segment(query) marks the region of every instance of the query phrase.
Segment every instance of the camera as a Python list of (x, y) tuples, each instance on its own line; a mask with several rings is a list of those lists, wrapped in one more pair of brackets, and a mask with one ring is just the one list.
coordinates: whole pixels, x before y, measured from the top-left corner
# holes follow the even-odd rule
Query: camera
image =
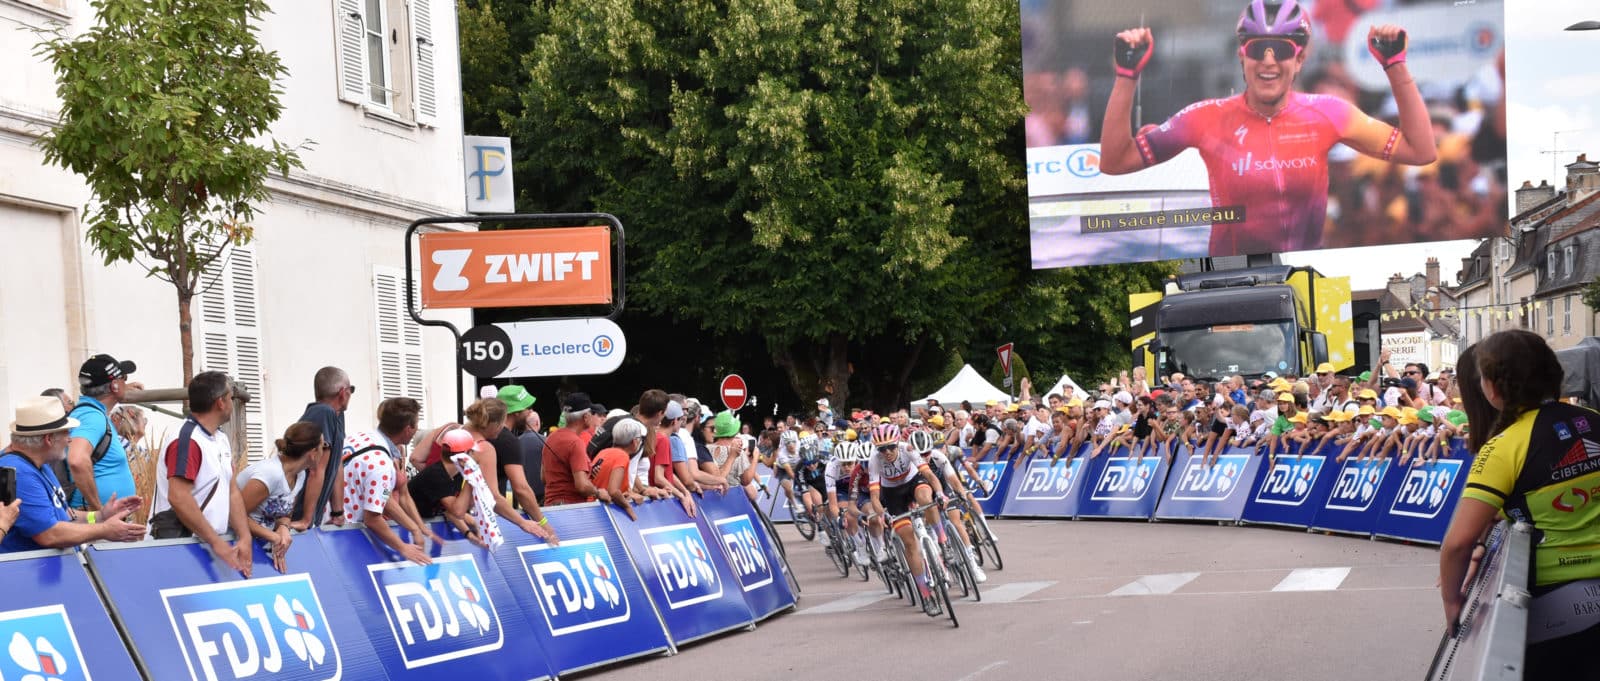
[(1384, 377), (1381, 382), (1381, 386), (1384, 388), (1397, 388), (1402, 387), (1401, 379), (1388, 377)]

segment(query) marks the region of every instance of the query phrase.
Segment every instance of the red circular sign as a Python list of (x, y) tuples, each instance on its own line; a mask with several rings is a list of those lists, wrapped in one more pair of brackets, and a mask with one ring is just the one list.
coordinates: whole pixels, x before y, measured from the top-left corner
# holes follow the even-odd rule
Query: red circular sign
[(728, 409), (737, 411), (745, 405), (748, 395), (747, 387), (743, 378), (736, 374), (730, 374), (722, 380), (719, 392), (724, 406)]

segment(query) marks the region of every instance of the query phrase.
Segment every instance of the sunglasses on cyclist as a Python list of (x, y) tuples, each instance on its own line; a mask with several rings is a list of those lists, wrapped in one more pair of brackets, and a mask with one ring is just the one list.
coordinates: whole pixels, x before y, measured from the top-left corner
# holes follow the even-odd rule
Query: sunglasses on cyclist
[(1293, 40), (1282, 38), (1252, 38), (1242, 40), (1240, 46), (1240, 54), (1258, 61), (1265, 59), (1267, 51), (1271, 50), (1276, 60), (1283, 61), (1299, 57), (1304, 47)]

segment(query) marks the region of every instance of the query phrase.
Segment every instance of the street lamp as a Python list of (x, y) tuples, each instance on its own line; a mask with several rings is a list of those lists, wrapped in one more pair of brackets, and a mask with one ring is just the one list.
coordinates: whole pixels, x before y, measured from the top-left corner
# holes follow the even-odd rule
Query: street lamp
[(1564, 29), (1568, 31), (1587, 31), (1600, 29), (1600, 21), (1592, 20), (1585, 20), (1573, 24)]

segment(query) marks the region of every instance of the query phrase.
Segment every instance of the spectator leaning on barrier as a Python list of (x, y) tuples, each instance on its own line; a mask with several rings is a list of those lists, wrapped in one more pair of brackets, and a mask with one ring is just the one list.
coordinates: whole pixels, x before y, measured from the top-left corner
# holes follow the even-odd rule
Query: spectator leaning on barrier
[(11, 449), (0, 455), (0, 467), (15, 469), (17, 499), (0, 508), (0, 554), (48, 548), (65, 548), (100, 540), (131, 542), (144, 538), (144, 528), (126, 521), (126, 517), (142, 504), (138, 496), (111, 499), (98, 511), (71, 510), (51, 464), (59, 461), (65, 452), (70, 430), (80, 426), (75, 419), (68, 417), (58, 398), (41, 396), (19, 402), (10, 429), (12, 440)]
[[(193, 536), (208, 546), (225, 563), (248, 578), (253, 563), (250, 529), (242, 498), (234, 488), (233, 454), (230, 439), (220, 428), (230, 420), (234, 409), (232, 380), (222, 372), (208, 371), (196, 375), (186, 388), (191, 413), (180, 426), (170, 432), (157, 462), (155, 486), (149, 537), (158, 539)], [(223, 537), (231, 528), (236, 542), (231, 547)]]
[(277, 570), (285, 572), (286, 554), (292, 542), (291, 530), (305, 530), (306, 526), (293, 522), (292, 513), (295, 500), (303, 489), (309, 466), (316, 462), (315, 454), (328, 455), (331, 448), (325, 439), (319, 425), (308, 421), (299, 421), (291, 425), (275, 443), (277, 454), (251, 464), (241, 471), (235, 479), (250, 526), (250, 533), (263, 543)]
[(328, 514), (337, 523), (342, 522), (344, 513), (343, 490), (340, 459), (332, 448), (342, 446), (346, 437), (345, 414), (355, 389), (346, 372), (336, 367), (328, 366), (317, 370), (313, 380), (314, 403), (309, 403), (299, 420), (317, 424), (330, 447), (330, 451), (312, 454), (315, 458), (308, 469), (307, 481), (296, 501), (293, 517), (306, 526), (320, 524)]
[(613, 503), (626, 512), (630, 519), (637, 520), (633, 505), (644, 501), (644, 497), (636, 494), (631, 490), (629, 452), (636, 448), (637, 442), (644, 437), (646, 430), (644, 425), (632, 418), (625, 418), (612, 425), (613, 442), (619, 446), (606, 448), (593, 458), (589, 473), (593, 480), (597, 481), (596, 498), (603, 503)]
[(1600, 448), (1600, 413), (1557, 401), (1565, 373), (1556, 355), (1539, 335), (1523, 330), (1499, 331), (1464, 351), (1460, 363), (1464, 379), (1469, 358), (1475, 359), (1481, 393), (1463, 391), (1467, 413), (1493, 420), (1474, 419), (1471, 440), (1478, 449), (1464, 490), (1440, 550), (1440, 590), (1449, 634), (1456, 635), (1475, 551), (1499, 514), (1533, 525), (1531, 584), (1524, 585), (1532, 594), (1527, 613), (1523, 679), (1593, 678), (1594, 651), (1600, 643), (1600, 622), (1594, 617), (1591, 594), (1600, 589), (1600, 528), (1586, 492), (1600, 482), (1600, 467), (1588, 453)]
[[(427, 538), (443, 543), (423, 522), (409, 493), (404, 451), (398, 443), (409, 443), (416, 434), (421, 406), (415, 399), (401, 397), (386, 399), (377, 406), (377, 430), (347, 436), (341, 449), (343, 487), (348, 492), (344, 498), (344, 513), (348, 522), (361, 523), (379, 539), (407, 560), (423, 565), (432, 564), (425, 550)], [(411, 534), (411, 542), (403, 541), (385, 519), (394, 521)]]
[[(520, 466), (516, 473), (505, 473), (505, 477), (500, 478), (504, 484), (509, 483), (518, 507), (526, 509), (528, 504), (522, 498), (523, 494), (517, 492), (518, 486), (526, 486), (526, 493), (536, 506), (542, 496), (542, 481), (539, 471), (542, 467), (542, 454), (543, 438), (538, 432), (538, 415), (532, 408), (537, 400), (523, 386), (512, 384), (499, 389), (497, 396), (507, 407), (504, 432), (494, 441), (497, 449), (510, 448), (510, 439), (515, 438)], [(536, 446), (529, 441), (536, 440)]]
[(137, 369), (132, 361), (118, 361), (109, 355), (101, 354), (90, 358), (81, 365), (78, 378), (82, 394), (70, 415), (80, 424), (72, 430), (67, 459), (71, 485), (77, 488), (69, 499), (73, 508), (96, 511), (113, 496), (127, 498), (137, 496), (137, 491), (123, 444), (116, 436), (110, 422), (109, 411), (120, 403), (128, 390), (143, 388), (137, 383), (129, 383), (126, 377)]
[(542, 474), (545, 485), (545, 505), (555, 505), (581, 503), (596, 497), (596, 488), (591, 479), (590, 466), (591, 462), (580, 435), (587, 427), (593, 404), (585, 393), (571, 393), (566, 398), (563, 406), (565, 425), (550, 435), (545, 443), (543, 453)]
[[(467, 418), (466, 428), (477, 443), (470, 454), (481, 469), (481, 475), (493, 497), (491, 505), (496, 515), (515, 524), (525, 532), (557, 544), (557, 538), (532, 495), (522, 468), (520, 443), (505, 427), (508, 406), (498, 398), (485, 398), (473, 403), (464, 411)], [(523, 505), (530, 517), (525, 517), (517, 511), (506, 497), (507, 480), (517, 501)]]

